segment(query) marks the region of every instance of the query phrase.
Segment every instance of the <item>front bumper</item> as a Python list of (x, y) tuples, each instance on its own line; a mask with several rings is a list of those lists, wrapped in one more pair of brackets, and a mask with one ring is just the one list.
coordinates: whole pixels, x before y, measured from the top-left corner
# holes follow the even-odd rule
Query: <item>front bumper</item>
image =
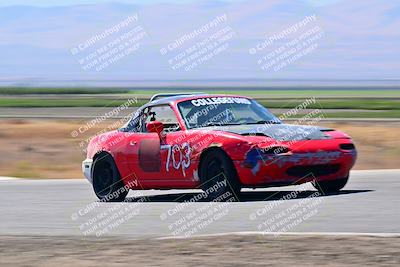
[(82, 163), (82, 171), (87, 180), (92, 184), (93, 182), (91, 175), (91, 172), (93, 161), (92, 159), (85, 159)]
[(324, 181), (347, 177), (350, 170), (353, 166), (355, 162), (357, 154), (355, 149), (351, 151), (337, 150), (315, 150), (310, 153), (311, 148), (303, 151), (293, 151), (293, 153), (287, 153), (284, 155), (268, 157), (261, 156), (257, 157), (248, 153), (245, 161), (235, 161), (234, 164), (238, 172), (241, 183), (245, 186), (260, 186), (268, 184), (279, 184), (286, 185), (306, 182), (315, 179), (318, 181)]

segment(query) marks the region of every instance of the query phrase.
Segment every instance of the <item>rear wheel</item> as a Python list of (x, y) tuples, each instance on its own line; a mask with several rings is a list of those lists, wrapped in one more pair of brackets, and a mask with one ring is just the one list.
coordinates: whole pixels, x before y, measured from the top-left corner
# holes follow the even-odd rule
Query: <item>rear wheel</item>
[(200, 172), (201, 188), (206, 194), (208, 200), (221, 202), (228, 201), (239, 201), (240, 185), (239, 180), (234, 166), (231, 160), (224, 152), (220, 151), (210, 151), (205, 157), (202, 161), (200, 168)]
[(341, 190), (347, 183), (349, 176), (347, 176), (347, 177), (339, 179), (327, 181), (323, 181), (317, 182), (316, 181), (312, 182), (313, 186), (321, 193), (323, 194), (330, 193), (335, 193)]
[(120, 175), (112, 157), (110, 154), (105, 154), (107, 155), (97, 157), (93, 164), (93, 185), (94, 191), (96, 195), (100, 200), (105, 201), (123, 201), (130, 190), (125, 188), (123, 183), (121, 180)]

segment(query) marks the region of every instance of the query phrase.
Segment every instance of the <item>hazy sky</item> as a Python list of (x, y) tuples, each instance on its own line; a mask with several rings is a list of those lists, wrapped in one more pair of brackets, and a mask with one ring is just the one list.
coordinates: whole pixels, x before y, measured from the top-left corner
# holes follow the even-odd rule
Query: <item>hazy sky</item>
[[(73, 5), (82, 4), (104, 3), (105, 2), (118, 2), (123, 3), (138, 4), (142, 5), (145, 4), (168, 3), (183, 3), (181, 4), (193, 2), (196, 0), (120, 0), (116, 1), (104, 0), (38, 0), (2, 0), (0, 2), (0, 6), (19, 5), (45, 6)], [(225, 1), (230, 1), (228, 2), (237, 1), (241, 1), (239, 0), (222, 0)]]
[[(98, 3), (109, 3), (111, 0), (44, 0), (40, 1), (26, 0), (0, 0), (0, 80), (43, 79), (159, 79), (228, 79), (232, 78), (285, 79), (399, 79), (400, 59), (399, 47), (400, 33), (400, 2), (388, 0), (226, 0), (224, 5), (212, 0), (117, 0), (106, 6)], [(123, 37), (127, 32), (139, 28), (143, 30), (142, 39), (135, 44), (137, 49), (104, 68), (83, 68), (92, 63), (92, 56), (103, 47)], [(193, 47), (198, 48), (228, 29), (230, 35), (222, 36), (220, 41), (221, 45), (200, 58), (187, 69), (179, 68), (180, 64), (184, 66), (182, 56), (194, 52)], [(111, 34), (97, 42), (89, 49), (77, 53), (77, 47), (135, 14), (139, 18), (119, 32)], [(168, 48), (176, 41), (223, 15), (227, 15), (222, 22), (206, 31), (192, 37), (176, 48)], [(311, 23), (305, 24), (295, 31), (282, 36), (282, 40), (272, 44), (265, 41), (310, 17), (314, 17)], [(280, 47), (292, 47), (294, 43), (300, 48), (284, 50), (291, 60), (278, 65), (273, 57), (285, 58)], [(37, 8), (37, 6), (62, 6), (58, 8)], [(124, 6), (116, 4), (120, 2), (135, 4)], [(8, 5), (24, 5), (11, 8), (3, 8)], [(306, 38), (307, 42), (297, 42)], [(81, 4), (93, 4), (88, 7)], [(165, 46), (169, 49), (165, 55)], [(137, 36), (132, 36), (134, 43)]]
[[(161, 3), (172, 3), (183, 4), (193, 2), (199, 2), (202, 0), (119, 0), (115, 1), (105, 0), (2, 0), (0, 3), (0, 7), (3, 6), (20, 5), (41, 6), (45, 7), (52, 6), (68, 5), (89, 4), (102, 3), (113, 2), (126, 3), (144, 5), (154, 4)], [(343, 0), (300, 0), (308, 3), (312, 5), (324, 5), (339, 2)], [(245, 0), (219, 0), (217, 1), (230, 2), (239, 2)]]

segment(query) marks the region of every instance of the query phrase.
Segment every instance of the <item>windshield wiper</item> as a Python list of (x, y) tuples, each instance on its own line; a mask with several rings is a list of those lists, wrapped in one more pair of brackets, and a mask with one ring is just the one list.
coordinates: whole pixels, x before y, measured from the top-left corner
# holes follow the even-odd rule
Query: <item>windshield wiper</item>
[(266, 121), (268, 120), (260, 120), (260, 121), (245, 123), (248, 124), (281, 124), (281, 122), (277, 121), (270, 120)]
[(222, 126), (237, 125), (241, 125), (238, 123), (228, 123), (212, 122), (208, 122), (203, 124), (198, 125), (198, 127), (203, 127), (218, 126)]

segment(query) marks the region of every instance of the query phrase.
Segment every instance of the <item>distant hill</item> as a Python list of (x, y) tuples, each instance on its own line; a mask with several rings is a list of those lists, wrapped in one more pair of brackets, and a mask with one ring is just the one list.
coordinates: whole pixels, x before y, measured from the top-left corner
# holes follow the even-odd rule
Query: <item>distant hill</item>
[[(87, 80), (106, 79), (110, 80), (183, 79), (243, 79), (247, 78), (268, 79), (398, 79), (400, 74), (400, 3), (396, 1), (371, 0), (337, 1), (324, 5), (310, 5), (311, 1), (273, 0), (275, 1), (256, 0), (237, 2), (220, 2), (212, 0), (183, 4), (130, 5), (117, 3), (44, 8), (25, 6), (0, 7), (0, 80), (39, 80), (44, 79)], [(121, 33), (140, 25), (146, 34), (140, 42), (140, 48), (101, 71), (83, 70), (78, 61), (82, 55), (115, 39), (119, 34), (112, 34), (78, 55), (72, 55), (71, 50), (97, 34), (100, 34), (137, 13), (138, 21), (130, 24)], [(257, 63), (259, 57), (300, 35), (301, 33), (317, 25), (325, 34), (317, 41), (318, 47), (279, 71), (263, 71)], [(224, 27), (230, 27), (235, 36), (228, 40), (226, 49), (188, 72), (181, 69), (173, 70), (167, 61), (173, 57)], [(266, 49), (255, 55), (250, 55), (249, 50), (273, 35), (277, 34), (305, 18), (316, 14), (316, 20), (294, 34), (288, 36)], [(177, 49), (164, 56), (160, 53), (161, 49), (219, 17), (226, 15), (227, 20), (215, 27), (186, 41)]]

